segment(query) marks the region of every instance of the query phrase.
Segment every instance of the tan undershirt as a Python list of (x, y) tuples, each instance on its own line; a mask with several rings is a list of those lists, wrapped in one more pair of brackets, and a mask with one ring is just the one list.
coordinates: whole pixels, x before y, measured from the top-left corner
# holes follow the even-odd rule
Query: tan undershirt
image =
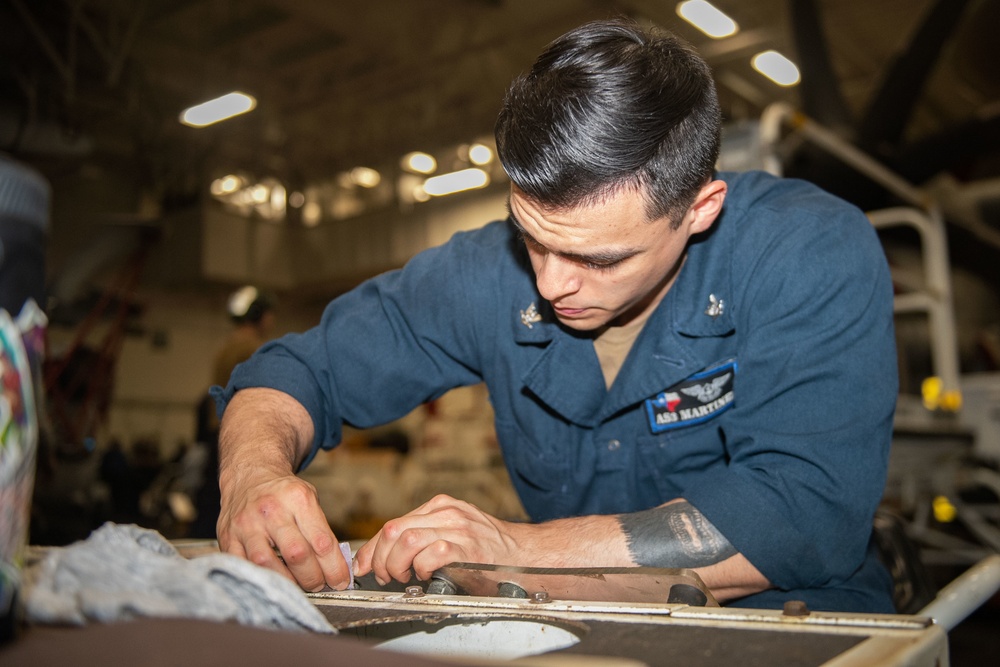
[(594, 345), (605, 380), (606, 388), (610, 389), (630, 350), (646, 322), (653, 309), (623, 326), (609, 326), (594, 339)]

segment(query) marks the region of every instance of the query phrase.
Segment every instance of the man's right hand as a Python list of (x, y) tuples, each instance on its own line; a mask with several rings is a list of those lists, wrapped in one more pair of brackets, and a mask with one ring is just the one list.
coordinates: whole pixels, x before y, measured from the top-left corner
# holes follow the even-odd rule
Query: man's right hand
[(350, 565), (346, 563), (319, 503), (315, 486), (293, 475), (250, 481), (224, 495), (217, 531), (221, 549), (279, 573), (293, 580), (305, 590), (314, 592), (326, 588), (345, 589), (350, 581)]
[(315, 487), (293, 474), (312, 441), (312, 421), (305, 409), (289, 395), (272, 389), (254, 388), (237, 392), (229, 403), (223, 417), (220, 438), (220, 487), (222, 500), (217, 532), (221, 549), (273, 570), (293, 580), (306, 590), (317, 591), (327, 587), (345, 589), (350, 581), (350, 565), (345, 560), (319, 503)]

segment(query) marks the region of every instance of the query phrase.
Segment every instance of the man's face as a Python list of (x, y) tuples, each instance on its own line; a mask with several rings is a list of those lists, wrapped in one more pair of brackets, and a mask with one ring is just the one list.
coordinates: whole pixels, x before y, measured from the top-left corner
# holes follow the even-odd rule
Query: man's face
[(682, 263), (689, 235), (700, 230), (689, 211), (678, 229), (672, 229), (668, 219), (647, 220), (644, 201), (641, 191), (624, 190), (593, 205), (561, 210), (544, 209), (527, 199), (516, 187), (512, 187), (510, 202), (511, 217), (523, 236), (541, 296), (551, 304), (559, 320), (568, 327), (583, 331), (594, 330), (609, 324), (621, 325), (656, 307), (671, 285)]

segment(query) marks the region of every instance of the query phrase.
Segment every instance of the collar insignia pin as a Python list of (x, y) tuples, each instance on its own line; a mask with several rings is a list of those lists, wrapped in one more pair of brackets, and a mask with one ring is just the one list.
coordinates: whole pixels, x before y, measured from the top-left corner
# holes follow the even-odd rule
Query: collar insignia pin
[(724, 310), (724, 302), (722, 299), (718, 299), (714, 294), (709, 294), (709, 304), (704, 313), (714, 319), (722, 315)]
[(532, 302), (526, 310), (520, 310), (520, 319), (521, 323), (530, 329), (532, 329), (534, 323), (542, 322), (542, 317), (538, 311), (534, 302)]

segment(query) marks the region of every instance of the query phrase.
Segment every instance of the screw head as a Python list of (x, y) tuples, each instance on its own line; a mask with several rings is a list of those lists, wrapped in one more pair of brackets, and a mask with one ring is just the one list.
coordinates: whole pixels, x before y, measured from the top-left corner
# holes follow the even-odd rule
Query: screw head
[(810, 615), (810, 611), (804, 601), (798, 600), (789, 600), (784, 603), (783, 610), (783, 615), (793, 617), (804, 617)]

